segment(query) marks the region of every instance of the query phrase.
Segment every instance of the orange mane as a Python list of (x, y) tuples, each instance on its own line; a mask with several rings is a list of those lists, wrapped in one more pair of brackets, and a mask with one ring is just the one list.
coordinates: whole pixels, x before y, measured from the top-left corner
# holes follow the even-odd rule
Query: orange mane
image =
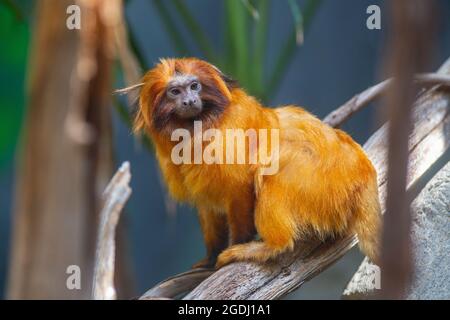
[(156, 108), (164, 97), (167, 86), (172, 77), (177, 74), (189, 74), (197, 76), (204, 87), (209, 89), (211, 92), (206, 91), (203, 99), (210, 99), (222, 104), (228, 104), (232, 97), (230, 91), (232, 85), (231, 81), (222, 74), (219, 69), (204, 61), (194, 58), (183, 58), (181, 59), (161, 59), (159, 63), (143, 77), (142, 82), (144, 83), (140, 97), (140, 107), (136, 115), (134, 122), (134, 132), (139, 131), (145, 128), (152, 128), (154, 123), (152, 117)]

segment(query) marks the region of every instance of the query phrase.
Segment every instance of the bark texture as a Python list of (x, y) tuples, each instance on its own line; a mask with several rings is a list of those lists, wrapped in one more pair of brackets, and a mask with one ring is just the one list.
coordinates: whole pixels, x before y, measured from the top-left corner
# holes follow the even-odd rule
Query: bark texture
[[(412, 219), (412, 230), (411, 235), (412, 241), (414, 274), (412, 284), (405, 298), (410, 299), (450, 299), (450, 197), (450, 163), (447, 163), (428, 183), (411, 205)], [(377, 268), (365, 259), (343, 293), (343, 297), (347, 299), (366, 298), (374, 297), (377, 292)]]
[[(74, 3), (68, 0), (45, 0), (37, 2), (37, 15), (30, 62), (28, 99), (29, 103), (22, 136), (20, 163), (18, 167), (8, 290), (9, 299), (87, 299), (91, 296), (96, 233), (101, 202), (101, 195), (111, 175), (112, 169), (110, 113), (108, 107), (110, 92), (110, 74), (113, 58), (113, 36), (111, 29), (115, 22), (114, 6), (122, 4), (116, 0), (76, 1), (82, 7), (81, 30), (69, 30), (66, 26), (66, 8)], [(81, 270), (81, 290), (69, 290), (66, 285), (67, 276), (66, 271), (69, 265), (78, 265)]]

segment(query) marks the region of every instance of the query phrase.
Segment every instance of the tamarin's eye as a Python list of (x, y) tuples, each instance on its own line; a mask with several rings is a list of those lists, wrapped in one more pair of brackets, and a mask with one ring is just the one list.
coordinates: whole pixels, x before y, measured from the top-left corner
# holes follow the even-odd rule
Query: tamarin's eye
[(193, 90), (197, 91), (199, 88), (199, 83), (197, 82), (193, 82), (191, 85), (191, 90)]
[(171, 89), (169, 92), (173, 95), (175, 96), (181, 93), (182, 92), (178, 89), (174, 88), (175, 89)]

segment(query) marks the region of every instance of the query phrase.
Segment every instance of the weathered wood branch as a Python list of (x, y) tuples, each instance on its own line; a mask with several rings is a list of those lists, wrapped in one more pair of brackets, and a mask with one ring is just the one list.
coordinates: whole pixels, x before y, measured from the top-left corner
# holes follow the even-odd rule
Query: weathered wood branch
[[(338, 239), (331, 239), (323, 243), (317, 240), (311, 240), (298, 243), (294, 252), (284, 254), (276, 263), (261, 265), (249, 262), (240, 262), (231, 264), (217, 271), (202, 282), (202, 277), (197, 274), (194, 278), (190, 273), (174, 276), (178, 281), (173, 281), (174, 277), (160, 283), (141, 297), (143, 299), (154, 297), (176, 298), (181, 292), (181, 288), (189, 288), (201, 283), (184, 298), (186, 299), (277, 299), (291, 292), (302, 285), (306, 281), (322, 271), (341, 257), (357, 243), (356, 235)], [(450, 142), (450, 93), (443, 91), (441, 86), (435, 86), (421, 93), (415, 103), (413, 115), (414, 128), (411, 134), (409, 143), (410, 157), (408, 175), (408, 187), (412, 185), (447, 149)], [(387, 139), (388, 127), (386, 123), (363, 146), (378, 172), (378, 181), (381, 203), (384, 209), (386, 194), (387, 166)], [(363, 106), (371, 101), (385, 90), (387, 85), (383, 82), (351, 100), (341, 107), (336, 116), (328, 116), (326, 121), (332, 125), (338, 125)], [(437, 73), (446, 80), (450, 71), (450, 58)]]
[(188, 292), (192, 290), (201, 282), (212, 274), (214, 273), (214, 269), (199, 268), (197, 269), (193, 269), (188, 271), (171, 277), (163, 281), (152, 288), (146, 292), (142, 295), (141, 300), (152, 299), (156, 297), (168, 297), (173, 298), (179, 296)]
[[(412, 217), (412, 248), (414, 253), (413, 262), (415, 272), (412, 285), (407, 291), (404, 299), (450, 299), (450, 293), (450, 247), (450, 214), (449, 210), (450, 204), (450, 164), (445, 156), (443, 160), (447, 163), (428, 183), (411, 205)], [(366, 258), (360, 266), (343, 293), (343, 299), (367, 299), (376, 297), (381, 286), (379, 269)]]
[[(338, 127), (341, 125), (353, 115), (369, 105), (369, 104), (377, 99), (383, 94), (392, 86), (394, 79), (390, 78), (376, 85), (369, 88), (355, 96), (340, 107), (332, 112), (323, 119), (323, 121), (334, 127)], [(449, 87), (450, 85), (450, 76), (436, 73), (417, 74), (414, 79), (416, 84), (421, 87), (426, 88), (438, 85)]]
[(100, 221), (98, 235), (94, 273), (93, 290), (93, 300), (112, 300), (116, 299), (116, 292), (114, 284), (115, 256), (115, 245), (116, 227), (118, 223), (121, 211), (132, 193), (129, 184), (131, 178), (129, 162), (124, 162), (116, 173), (106, 188), (103, 195), (103, 207), (100, 214)]

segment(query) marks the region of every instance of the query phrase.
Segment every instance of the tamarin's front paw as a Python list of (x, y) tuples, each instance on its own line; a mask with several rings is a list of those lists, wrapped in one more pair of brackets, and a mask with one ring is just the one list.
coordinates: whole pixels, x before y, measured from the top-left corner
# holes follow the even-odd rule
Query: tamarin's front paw
[(199, 261), (192, 266), (192, 269), (203, 268), (209, 268), (207, 269), (213, 268), (215, 267), (216, 259), (208, 257), (205, 258)]
[(276, 247), (268, 245), (266, 242), (260, 241), (252, 241), (247, 243), (235, 245), (227, 249), (220, 254), (217, 259), (216, 268), (219, 268), (225, 265), (233, 262), (242, 261), (250, 261), (263, 264), (275, 258), (283, 252), (293, 247), (293, 241), (289, 239), (283, 246), (276, 246)]
[(244, 245), (235, 245), (225, 250), (218, 256), (217, 261), (215, 265), (216, 268), (220, 268), (230, 263), (244, 260), (244, 258), (242, 255), (243, 250), (242, 250)]

